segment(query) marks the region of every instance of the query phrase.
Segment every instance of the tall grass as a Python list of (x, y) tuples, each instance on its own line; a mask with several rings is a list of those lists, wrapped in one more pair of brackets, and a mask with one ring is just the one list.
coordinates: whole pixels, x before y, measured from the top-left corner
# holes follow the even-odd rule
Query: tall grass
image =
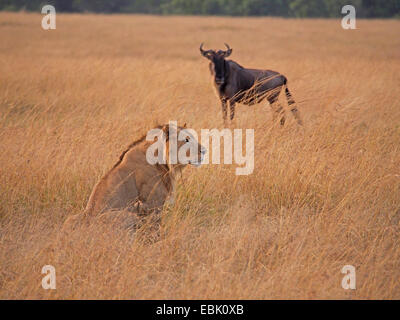
[[(41, 15), (0, 13), (0, 270), (0, 297), (4, 299), (26, 298), (45, 299), (97, 298), (222, 299), (306, 298), (400, 299), (400, 255), (400, 105), (398, 91), (400, 83), (400, 21), (358, 20), (358, 30), (342, 30), (339, 20), (295, 20), (264, 18), (243, 18), (58, 15), (56, 31), (41, 30)], [(148, 233), (132, 234), (105, 223), (83, 226), (59, 240), (59, 230), (67, 217), (82, 210), (95, 183), (116, 161), (125, 147), (156, 124), (176, 120), (195, 128), (222, 128), (222, 111), (211, 87), (207, 61), (199, 55), (198, 46), (203, 40), (206, 47), (220, 48), (226, 41), (233, 49), (232, 59), (245, 66), (277, 70), (288, 76), (290, 88), (306, 125), (301, 129), (291, 120), (282, 128), (272, 125), (270, 108), (266, 103), (251, 107), (237, 107), (234, 128), (255, 128), (255, 169), (251, 176), (235, 176), (235, 166), (215, 165), (186, 169), (178, 185), (175, 204), (163, 211), (161, 234), (157, 241), (148, 241)], [(357, 290), (344, 290), (341, 286), (343, 265), (355, 265), (357, 273)], [(57, 290), (43, 290), (41, 268), (49, 264), (56, 267)]]

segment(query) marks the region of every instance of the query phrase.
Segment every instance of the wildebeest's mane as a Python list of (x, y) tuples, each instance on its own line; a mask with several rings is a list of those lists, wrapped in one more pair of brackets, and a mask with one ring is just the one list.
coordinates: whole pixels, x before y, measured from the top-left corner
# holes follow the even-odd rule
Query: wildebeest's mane
[(242, 69), (244, 69), (244, 67), (240, 65), (240, 64), (235, 61), (231, 60), (227, 60), (230, 62), (232, 62), (237, 66)]

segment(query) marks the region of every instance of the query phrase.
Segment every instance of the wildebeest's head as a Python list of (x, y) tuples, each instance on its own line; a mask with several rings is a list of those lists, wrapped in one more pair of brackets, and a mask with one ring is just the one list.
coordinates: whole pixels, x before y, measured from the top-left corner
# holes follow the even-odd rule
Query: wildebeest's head
[(226, 63), (225, 58), (229, 56), (232, 52), (232, 49), (225, 43), (227, 49), (226, 51), (220, 50), (217, 51), (213, 50), (203, 50), (203, 42), (200, 47), (200, 51), (202, 55), (211, 61), (210, 66), (210, 70), (214, 76), (216, 84), (221, 85), (225, 83), (226, 79)]

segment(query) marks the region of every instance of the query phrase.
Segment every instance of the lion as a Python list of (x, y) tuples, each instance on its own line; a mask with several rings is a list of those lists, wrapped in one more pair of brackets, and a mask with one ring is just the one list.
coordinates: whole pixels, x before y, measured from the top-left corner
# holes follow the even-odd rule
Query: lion
[[(191, 155), (189, 148), (186, 153), (186, 161), (181, 162), (178, 156), (178, 164), (171, 164), (168, 155), (164, 164), (160, 163), (150, 164), (147, 158), (147, 150), (155, 142), (146, 140), (146, 135), (132, 143), (121, 155), (118, 162), (112, 168), (95, 186), (89, 198), (86, 208), (84, 212), (70, 217), (64, 222), (63, 230), (71, 226), (82, 222), (83, 218), (95, 217), (107, 212), (107, 216), (114, 211), (122, 211), (135, 214), (136, 216), (145, 215), (149, 213), (160, 212), (167, 201), (173, 204), (173, 193), (177, 176), (189, 164), (199, 167), (202, 163), (206, 150), (194, 137), (189, 130), (185, 130), (183, 133), (186, 138), (184, 141), (177, 141), (177, 151), (185, 144), (191, 145), (197, 147), (197, 154)], [(165, 154), (169, 155), (170, 145), (170, 124), (155, 128), (161, 130), (165, 140)], [(171, 128), (179, 135), (186, 127), (186, 123), (184, 127), (178, 127)]]

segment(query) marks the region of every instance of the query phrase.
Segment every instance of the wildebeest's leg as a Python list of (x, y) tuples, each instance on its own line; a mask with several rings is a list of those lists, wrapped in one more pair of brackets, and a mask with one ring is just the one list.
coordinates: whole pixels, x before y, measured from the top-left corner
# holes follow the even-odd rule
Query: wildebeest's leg
[(271, 104), (271, 108), (272, 107), (274, 111), (273, 118), (273, 122), (276, 122), (277, 117), (280, 118), (280, 124), (283, 126), (285, 123), (285, 119), (284, 110), (280, 103), (277, 100), (275, 103)]
[(223, 120), (226, 121), (227, 119), (227, 101), (225, 99), (221, 99), (222, 112), (223, 116)]
[(273, 122), (275, 122), (277, 117), (280, 117), (280, 124), (283, 125), (284, 125), (285, 121), (284, 109), (278, 101), (279, 93), (280, 95), (280, 90), (274, 90), (274, 92), (267, 98), (274, 113), (273, 114)]
[(234, 119), (235, 111), (235, 102), (230, 101), (229, 103), (230, 109), (230, 120), (233, 120)]
[(285, 90), (285, 94), (291, 111), (294, 117), (297, 121), (299, 125), (302, 125), (302, 121), (294, 100), (289, 90), (286, 85)]

